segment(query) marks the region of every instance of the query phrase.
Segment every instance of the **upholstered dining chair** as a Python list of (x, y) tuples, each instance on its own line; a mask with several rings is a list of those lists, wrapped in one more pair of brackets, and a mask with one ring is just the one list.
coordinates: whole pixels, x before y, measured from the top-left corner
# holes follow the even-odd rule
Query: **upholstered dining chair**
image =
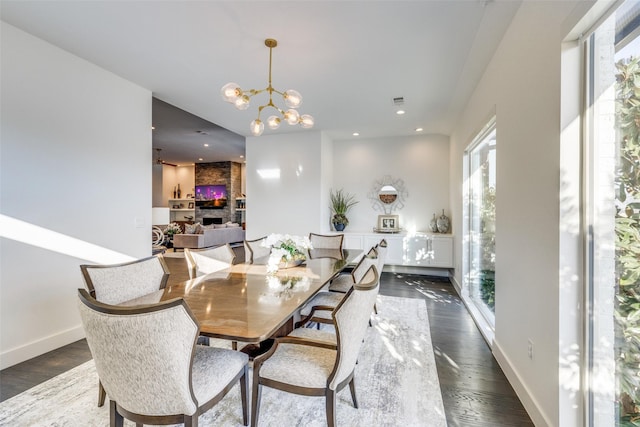
[(257, 239), (251, 240), (244, 240), (245, 262), (251, 264), (257, 259), (269, 256), (272, 248), (262, 246), (262, 243), (266, 240), (266, 236)]
[[(157, 255), (129, 262), (109, 265), (79, 265), (89, 293), (97, 300), (107, 304), (115, 305), (150, 294), (165, 288), (170, 273), (161, 255)], [(98, 400), (98, 406), (103, 406), (106, 396), (101, 383), (99, 383)], [(160, 298), (159, 294), (155, 297), (145, 302), (158, 302)]]
[(356, 284), (360, 282), (371, 266), (376, 266), (377, 272), (377, 259), (375, 249), (372, 248), (367, 255), (362, 257), (351, 273), (347, 275), (349, 281), (343, 281), (347, 284), (345, 292), (325, 291), (319, 292), (314, 296), (300, 310), (301, 320), (295, 324), (296, 328), (309, 323), (316, 323), (319, 329), (320, 324), (333, 324), (333, 320), (332, 313), (344, 298), (346, 293)]
[(124, 418), (134, 422), (139, 426), (146, 424), (169, 424), (182, 423), (186, 426), (197, 426), (199, 416), (219, 402), (236, 383), (240, 383), (244, 426), (248, 424), (248, 355), (227, 349), (195, 345), (200, 326), (183, 299), (175, 299), (156, 304), (133, 306), (115, 306), (101, 303), (91, 297), (85, 289), (79, 289), (78, 305), (88, 344), (99, 376), (109, 396), (110, 402), (110, 426), (123, 426)]
[(190, 278), (191, 279), (227, 268), (235, 262), (236, 254), (228, 243), (211, 249), (193, 249), (185, 248), (184, 251)]
[[(378, 253), (376, 247), (372, 247), (360, 260), (358, 264), (349, 273), (341, 274), (331, 281), (328, 291), (345, 293), (356, 283), (360, 280), (361, 276), (366, 271), (365, 267), (372, 263), (364, 261), (367, 260), (378, 260)], [(377, 271), (380, 271), (379, 266)]]
[(325, 235), (313, 233), (309, 233), (309, 239), (314, 249), (337, 249), (341, 251), (344, 237), (344, 234), (329, 235)]
[(326, 400), (326, 414), (328, 427), (336, 426), (336, 394), (348, 384), (350, 389), (354, 407), (358, 408), (354, 378), (354, 372), (359, 353), (367, 328), (367, 323), (376, 297), (379, 280), (375, 266), (371, 266), (360, 283), (352, 288), (332, 313), (336, 339), (335, 344), (291, 336), (276, 338), (274, 344), (268, 352), (254, 359), (253, 372), (252, 405), (251, 426), (257, 426), (261, 396), (263, 386), (269, 387), (292, 393), (308, 396), (324, 396)]

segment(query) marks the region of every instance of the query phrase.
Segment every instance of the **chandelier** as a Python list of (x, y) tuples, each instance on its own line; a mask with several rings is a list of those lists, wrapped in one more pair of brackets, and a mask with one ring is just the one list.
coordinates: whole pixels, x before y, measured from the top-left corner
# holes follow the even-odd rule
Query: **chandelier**
[[(304, 128), (312, 128), (314, 124), (314, 118), (310, 115), (306, 114), (300, 115), (296, 109), (302, 104), (302, 97), (300, 93), (295, 90), (291, 89), (281, 92), (272, 87), (271, 69), (272, 61), (272, 51), (277, 45), (277, 40), (269, 38), (265, 40), (265, 44), (269, 49), (269, 69), (268, 86), (260, 90), (251, 89), (246, 91), (242, 90), (237, 83), (228, 83), (222, 87), (221, 93), (224, 100), (235, 105), (238, 110), (245, 110), (249, 108), (251, 98), (256, 95), (267, 91), (269, 95), (269, 102), (258, 107), (258, 117), (250, 123), (250, 130), (252, 135), (259, 136), (263, 133), (265, 124), (260, 118), (263, 108), (270, 107), (276, 110), (281, 116), (273, 115), (269, 116), (266, 121), (268, 128), (273, 130), (278, 129), (282, 121), (286, 121), (290, 125), (294, 125), (298, 124)], [(274, 104), (273, 99), (274, 92), (282, 97), (285, 104), (289, 109), (285, 111)]]

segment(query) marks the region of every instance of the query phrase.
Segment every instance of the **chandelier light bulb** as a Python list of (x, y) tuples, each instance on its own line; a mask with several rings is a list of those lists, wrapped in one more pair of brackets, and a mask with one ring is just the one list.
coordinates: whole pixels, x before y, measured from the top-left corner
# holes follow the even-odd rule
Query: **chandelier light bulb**
[(314, 119), (311, 115), (307, 114), (305, 114), (300, 117), (300, 123), (302, 127), (306, 129), (311, 128), (314, 126)]
[(245, 110), (249, 108), (250, 104), (250, 99), (246, 94), (240, 95), (242, 96), (237, 97), (235, 101), (234, 102), (235, 107), (239, 110)]
[(284, 117), (285, 119), (289, 125), (296, 125), (299, 121), (300, 117), (298, 111), (293, 109), (288, 109), (285, 113)]
[(234, 103), (238, 97), (242, 94), (242, 90), (240, 88), (238, 84), (231, 82), (223, 86), (221, 90), (221, 94), (223, 99), (227, 102)]
[(251, 122), (250, 127), (251, 134), (254, 136), (259, 136), (263, 133), (264, 129), (264, 124), (261, 120), (257, 119)]
[(290, 89), (284, 92), (284, 100), (287, 107), (292, 108), (297, 108), (301, 105), (302, 101), (302, 97), (300, 93), (295, 90), (291, 89)]
[(272, 116), (270, 116), (267, 120), (267, 126), (270, 128), (268, 129), (274, 130), (279, 128), (281, 122), (280, 118), (274, 115)]

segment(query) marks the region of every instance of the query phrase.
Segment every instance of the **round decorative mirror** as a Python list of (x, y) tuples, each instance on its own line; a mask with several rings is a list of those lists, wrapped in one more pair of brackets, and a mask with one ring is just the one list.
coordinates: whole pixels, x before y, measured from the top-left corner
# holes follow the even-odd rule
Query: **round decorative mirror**
[(407, 192), (405, 189), (403, 180), (394, 178), (388, 175), (387, 175), (382, 178), (375, 181), (368, 195), (374, 209), (384, 212), (386, 214), (391, 214), (394, 210), (398, 210), (404, 208), (404, 201), (407, 196)]
[(397, 190), (391, 185), (385, 185), (380, 189), (378, 193), (378, 197), (382, 203), (387, 204), (391, 204), (397, 200), (398, 194)]

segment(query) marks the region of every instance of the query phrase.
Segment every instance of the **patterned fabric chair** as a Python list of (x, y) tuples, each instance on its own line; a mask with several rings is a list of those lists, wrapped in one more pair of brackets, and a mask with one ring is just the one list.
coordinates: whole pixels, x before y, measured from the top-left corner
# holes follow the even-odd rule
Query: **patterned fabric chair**
[[(358, 264), (352, 269), (350, 273), (341, 274), (330, 282), (329, 291), (345, 293), (356, 283), (360, 280), (361, 276), (366, 272), (366, 266), (373, 264), (369, 260), (374, 260), (378, 261), (378, 253), (375, 247), (372, 247), (360, 260)], [(381, 271), (379, 267), (377, 271)]]
[(300, 310), (301, 320), (295, 324), (295, 328), (299, 328), (303, 325), (310, 323), (317, 323), (319, 329), (320, 323), (329, 324), (333, 324), (333, 320), (332, 313), (342, 300), (347, 292), (360, 282), (371, 266), (376, 266), (377, 272), (377, 259), (375, 249), (372, 248), (367, 255), (362, 257), (351, 274), (347, 274), (348, 282), (345, 280), (348, 285), (345, 292), (322, 291), (318, 293)]
[(184, 249), (185, 257), (188, 267), (190, 279), (191, 279), (227, 268), (234, 263), (236, 257), (235, 253), (229, 244), (210, 249), (203, 249), (199, 250), (186, 248)]
[[(80, 269), (90, 294), (98, 301), (108, 304), (115, 305), (147, 295), (152, 294), (151, 300), (146, 301), (147, 303), (158, 302), (160, 298), (159, 294), (152, 296), (154, 292), (164, 289), (169, 277), (169, 271), (161, 255), (158, 255), (130, 262), (110, 265), (81, 265)], [(98, 407), (103, 406), (106, 396), (101, 382), (99, 382)]]
[(79, 289), (78, 306), (89, 346), (100, 378), (110, 398), (110, 426), (122, 426), (125, 418), (139, 424), (168, 424), (183, 423), (187, 426), (198, 426), (198, 416), (210, 409), (227, 394), (230, 389), (240, 382), (244, 425), (248, 425), (248, 356), (242, 353), (220, 348), (197, 346), (196, 341), (200, 328), (184, 300), (176, 299), (157, 304), (127, 307), (109, 305), (98, 302), (83, 289)]
[(341, 251), (344, 237), (344, 234), (328, 235), (324, 235), (313, 233), (309, 233), (309, 239), (314, 249), (337, 249)]
[(80, 268), (87, 287), (91, 295), (101, 302), (114, 305), (157, 291), (165, 287), (169, 277), (169, 271), (161, 255), (154, 256), (125, 263), (109, 265), (81, 265)]
[(360, 283), (351, 289), (332, 314), (336, 330), (336, 344), (308, 340), (290, 336), (276, 339), (269, 352), (254, 359), (251, 426), (257, 426), (258, 422), (260, 401), (263, 385), (292, 393), (309, 396), (325, 396), (327, 424), (331, 427), (336, 426), (336, 394), (348, 384), (350, 388), (353, 405), (357, 408), (357, 402), (354, 378), (354, 372), (359, 353), (367, 328), (367, 323), (376, 297), (379, 280), (375, 266), (371, 266)]
[(262, 241), (266, 240), (266, 236), (261, 238), (253, 240), (244, 240), (245, 262), (252, 264), (255, 259), (266, 257), (270, 254), (272, 248), (262, 246)]

